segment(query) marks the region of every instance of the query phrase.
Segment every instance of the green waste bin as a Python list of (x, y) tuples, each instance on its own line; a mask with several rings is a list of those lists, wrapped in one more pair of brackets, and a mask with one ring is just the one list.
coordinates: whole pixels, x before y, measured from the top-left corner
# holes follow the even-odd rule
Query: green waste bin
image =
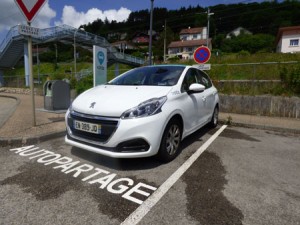
[(59, 80), (50, 80), (45, 82), (43, 90), (44, 94), (44, 108), (47, 110), (65, 110), (69, 108), (70, 104), (70, 86), (67, 82)]

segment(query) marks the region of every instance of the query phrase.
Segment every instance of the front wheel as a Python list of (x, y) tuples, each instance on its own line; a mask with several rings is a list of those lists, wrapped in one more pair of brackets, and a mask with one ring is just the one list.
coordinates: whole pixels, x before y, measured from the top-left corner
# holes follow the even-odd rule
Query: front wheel
[(158, 155), (159, 160), (163, 161), (164, 162), (169, 162), (176, 158), (176, 157), (179, 153), (180, 144), (181, 142), (182, 130), (181, 126), (179, 122), (175, 120), (171, 120), (168, 124), (165, 130), (162, 138)]
[(217, 127), (218, 123), (219, 112), (219, 108), (216, 106), (212, 115), (212, 117), (210, 123), (209, 122), (210, 127), (214, 128)]

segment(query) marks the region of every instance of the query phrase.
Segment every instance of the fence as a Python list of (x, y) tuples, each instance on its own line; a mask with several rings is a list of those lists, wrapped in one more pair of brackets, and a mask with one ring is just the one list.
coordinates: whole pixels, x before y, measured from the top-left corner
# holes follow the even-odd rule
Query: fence
[(299, 81), (300, 74), (290, 79), (289, 75), (291, 71), (297, 68), (300, 73), (300, 61), (290, 61), (288, 62), (271, 62), (253, 63), (231, 64), (212, 64), (211, 69), (208, 73), (214, 82), (215, 85), (221, 93), (228, 94), (251, 95), (262, 95), (266, 94), (275, 95), (300, 95), (298, 88), (290, 88), (289, 82), (294, 79), (294, 81), (300, 83), (300, 79)]
[[(300, 67), (300, 61), (290, 61), (288, 62), (270, 62), (254, 63), (232, 64), (212, 64), (211, 69), (208, 73), (221, 93), (227, 94), (256, 95), (268, 94), (275, 95), (280, 95), (285, 94), (290, 90), (283, 90), (288, 88), (284, 86), (281, 80), (282, 72), (286, 68), (288, 72), (292, 68)], [(3, 76), (4, 86), (9, 87), (16, 87), (20, 88), (25, 86), (25, 80), (24, 76)], [(59, 75), (60, 79), (67, 78), (69, 79), (75, 77), (78, 83), (79, 81), (86, 76), (93, 74), (92, 69), (85, 69), (87, 70), (82, 70), (75, 75), (71, 72)], [(54, 77), (54, 74), (49, 74), (45, 75), (39, 75), (39, 79), (35, 79), (35, 85), (42, 85), (46, 80), (47, 76)], [(108, 70), (108, 80), (109, 80), (115, 77), (115, 70)], [(120, 70), (120, 72), (126, 72), (126, 70)], [(293, 95), (293, 93), (288, 93), (288, 95)], [(36, 73), (34, 76), (37, 77)]]
[[(42, 86), (48, 78), (53, 79), (68, 79), (75, 78), (78, 82), (85, 77), (93, 74), (93, 71), (90, 69), (83, 69), (75, 74), (70, 70), (64, 73), (60, 73), (60, 74), (56, 73), (38, 74), (34, 74), (34, 83), (35, 87)], [(24, 75), (17, 75), (13, 76), (3, 76), (0, 83), (0, 86), (8, 87), (19, 88), (23, 88), (26, 86), (25, 77)], [(108, 70), (108, 80), (109, 80), (113, 79), (116, 75), (114, 70)], [(126, 69), (118, 69), (120, 73), (126, 72), (128, 70)]]
[(280, 74), (284, 68), (290, 69), (295, 67), (300, 66), (300, 61), (289, 61), (287, 62), (272, 62), (250, 63), (228, 64), (212, 64), (211, 69), (209, 73), (212, 79), (217, 80), (280, 80)]
[[(25, 76), (23, 75), (18, 75), (16, 76), (4, 76), (3, 79), (3, 86), (6, 87), (23, 88), (26, 86)], [(44, 74), (39, 76), (39, 78), (35, 79), (34, 80), (34, 84), (35, 86), (39, 86), (43, 84), (46, 80), (48, 76)]]

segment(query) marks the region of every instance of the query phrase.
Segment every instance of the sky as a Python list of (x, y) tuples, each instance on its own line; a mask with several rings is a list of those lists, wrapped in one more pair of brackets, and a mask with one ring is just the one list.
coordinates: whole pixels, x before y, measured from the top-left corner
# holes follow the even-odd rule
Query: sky
[[(151, 0), (71, 0), (48, 0), (38, 13), (32, 24), (33, 27), (44, 28), (64, 24), (66, 24), (76, 28), (83, 24), (87, 24), (99, 18), (102, 20), (108, 19), (109, 21), (114, 20), (120, 22), (126, 20), (131, 12), (146, 9), (150, 9), (151, 4)], [(14, 0), (0, 0), (0, 45), (11, 27), (20, 24), (26, 24), (26, 21), (16, 4)], [(178, 9), (181, 7), (197, 6), (206, 7), (219, 4), (246, 3), (255, 2), (252, 0), (153, 0), (154, 7), (162, 7), (170, 9)], [(38, 0), (23, 0), (23, 2), (35, 2)]]

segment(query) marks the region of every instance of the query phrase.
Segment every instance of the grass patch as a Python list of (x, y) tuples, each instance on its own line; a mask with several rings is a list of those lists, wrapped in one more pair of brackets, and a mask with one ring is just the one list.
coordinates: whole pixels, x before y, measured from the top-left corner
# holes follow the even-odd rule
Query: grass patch
[[(209, 62), (212, 66), (210, 71), (207, 71), (219, 90), (220, 93), (229, 94), (254, 95), (263, 95), (265, 94), (291, 96), (300, 96), (299, 86), (300, 80), (300, 54), (263, 53), (253, 54), (217, 54), (213, 53)], [(38, 66), (34, 65), (33, 69), (34, 79), (38, 79), (39, 73), (42, 84), (46, 81), (47, 77), (52, 80), (68, 78), (71, 82), (72, 88), (77, 88), (80, 94), (84, 90), (93, 86), (92, 77), (93, 71), (93, 67), (92, 63), (84, 62), (77, 62), (77, 72), (85, 72), (88, 78), (78, 81), (74, 79), (74, 63), (43, 63)], [(13, 70), (4, 70), (4, 76), (7, 86), (24, 87), (24, 68), (22, 64)], [(261, 82), (245, 83), (220, 83), (219, 80), (281, 80), (281, 83), (276, 82), (265, 83)], [(107, 81), (113, 79), (116, 75), (116, 69), (114, 64), (108, 68)], [(192, 60), (186, 61), (176, 60), (168, 63), (175, 64), (182, 64), (193, 65), (196, 63)], [(119, 74), (123, 73), (133, 68), (119, 63)], [(277, 62), (268, 64), (266, 62)], [(237, 64), (245, 64), (243, 65), (235, 65)], [(295, 62), (293, 63), (286, 63), (288, 62)]]

